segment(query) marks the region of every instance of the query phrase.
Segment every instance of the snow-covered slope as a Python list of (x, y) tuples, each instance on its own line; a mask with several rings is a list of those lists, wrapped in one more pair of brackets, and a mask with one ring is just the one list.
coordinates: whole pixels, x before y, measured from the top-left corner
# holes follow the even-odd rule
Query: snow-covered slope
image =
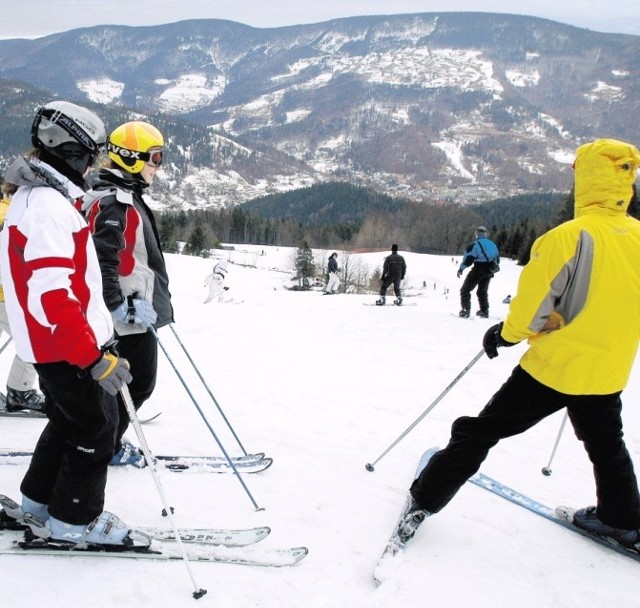
[[(192, 565), (198, 584), (210, 590), (199, 605), (232, 608), (403, 608), (407, 606), (498, 608), (613, 606), (628, 608), (637, 605), (638, 565), (473, 486), (465, 487), (442, 513), (426, 522), (397, 565), (395, 576), (376, 589), (371, 574), (396, 519), (418, 459), (425, 448), (446, 443), (452, 421), (460, 415), (477, 413), (516, 365), (524, 345), (502, 350), (496, 360), (481, 359), (430, 414), (369, 473), (363, 466), (376, 458), (416, 419), (481, 349), (481, 338), (493, 321), (456, 319), (460, 281), (456, 276), (458, 257), (407, 254), (407, 285), (414, 287), (416, 307), (362, 306), (376, 297), (285, 291), (293, 249), (249, 248), (257, 252), (257, 268), (229, 265), (230, 304), (205, 304), (204, 280), (215, 260), (167, 255), (178, 332), (248, 451), (265, 450), (275, 461), (265, 473), (243, 477), (263, 512), (256, 512), (235, 477), (200, 473), (159, 473), (180, 526), (231, 527), (269, 525), (273, 530), (263, 547), (307, 545), (310, 555), (293, 569), (266, 569), (210, 564)], [(1, 556), (0, 603), (3, 607), (178, 608), (195, 605), (184, 564), (75, 557)], [(550, 478), (542, 476), (562, 420), (559, 414), (519, 437), (499, 443), (481, 470), (548, 504), (587, 505), (595, 500), (590, 464), (569, 427), (561, 441)], [(140, 414), (163, 413), (143, 429), (155, 453), (218, 454), (218, 448), (162, 353), (158, 387)], [(110, 470), (106, 506), (131, 524), (167, 525), (160, 514), (162, 506), (148, 470)], [(190, 368), (169, 327), (158, 333), (230, 453), (240, 452)], [(637, 363), (628, 389), (623, 395), (627, 442), (636, 464), (640, 466), (640, 394)], [(44, 422), (1, 418), (0, 448), (32, 449)], [(501, 299), (515, 292), (520, 268), (506, 260), (490, 287), (491, 314), (502, 319), (507, 309)], [(0, 492), (17, 497), (25, 465), (0, 467)], [(370, 269), (380, 266), (387, 252), (362, 254)], [(12, 353), (9, 347), (0, 360), (2, 372), (7, 373)], [(327, 252), (317, 252), (318, 260), (326, 260)]]

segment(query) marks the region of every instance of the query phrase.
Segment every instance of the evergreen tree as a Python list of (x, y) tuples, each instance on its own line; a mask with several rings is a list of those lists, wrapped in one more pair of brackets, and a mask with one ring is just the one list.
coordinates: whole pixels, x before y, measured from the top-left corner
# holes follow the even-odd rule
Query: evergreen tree
[(311, 249), (306, 241), (302, 241), (301, 246), (297, 249), (295, 257), (295, 265), (296, 277), (301, 285), (305, 287), (309, 285), (309, 279), (314, 277), (316, 271), (313, 253)]
[(201, 224), (199, 222), (193, 230), (185, 248), (185, 252), (191, 255), (201, 255), (206, 246), (206, 240), (204, 231)]

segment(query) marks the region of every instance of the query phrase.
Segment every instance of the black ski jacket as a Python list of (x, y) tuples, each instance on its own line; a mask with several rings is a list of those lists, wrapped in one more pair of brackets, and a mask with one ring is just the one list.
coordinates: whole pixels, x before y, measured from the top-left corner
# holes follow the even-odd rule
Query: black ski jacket
[[(153, 213), (144, 201), (142, 195), (145, 183), (117, 169), (101, 169), (94, 187), (84, 196), (82, 208), (92, 232), (103, 278), (103, 296), (109, 311), (115, 310), (127, 296), (131, 295), (151, 302), (157, 314), (156, 329), (173, 322), (173, 311), (168, 284), (168, 276)], [(143, 333), (147, 330), (144, 326), (116, 323), (117, 334)]]

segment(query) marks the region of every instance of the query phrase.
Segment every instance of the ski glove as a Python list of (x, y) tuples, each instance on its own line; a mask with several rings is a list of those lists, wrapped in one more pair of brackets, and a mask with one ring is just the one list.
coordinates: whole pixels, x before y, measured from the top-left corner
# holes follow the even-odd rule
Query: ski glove
[(103, 389), (111, 395), (115, 396), (125, 383), (131, 382), (132, 377), (129, 371), (129, 364), (127, 360), (116, 355), (110, 352), (105, 352), (90, 368), (90, 372), (93, 379), (100, 384)]
[(460, 269), (457, 272), (457, 277), (460, 278), (462, 277), (463, 271), (464, 270)]
[(499, 324), (494, 325), (488, 329), (483, 338), (483, 347), (487, 356), (491, 359), (498, 356), (498, 347), (510, 347), (516, 344), (514, 343), (506, 341), (501, 335), (501, 331), (503, 327), (503, 322), (497, 323)]
[(113, 319), (118, 322), (128, 324), (140, 324), (150, 328), (156, 321), (157, 315), (151, 303), (145, 300), (128, 296), (120, 305), (120, 306), (111, 312)]

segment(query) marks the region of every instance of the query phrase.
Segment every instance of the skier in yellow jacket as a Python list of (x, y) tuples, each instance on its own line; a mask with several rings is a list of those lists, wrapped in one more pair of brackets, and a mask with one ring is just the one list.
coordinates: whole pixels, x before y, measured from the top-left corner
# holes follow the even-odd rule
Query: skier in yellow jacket
[(476, 473), (491, 448), (503, 439), (526, 431), (546, 417), (565, 408), (577, 436), (582, 442), (593, 465), (598, 505), (577, 510), (574, 520), (575, 525), (612, 538), (625, 545), (640, 547), (640, 498), (634, 468), (623, 439), (620, 395), (627, 383), (640, 339), (640, 266), (637, 261), (640, 248), (640, 222), (627, 214), (640, 164), (640, 154), (634, 145), (611, 139), (601, 139), (578, 148), (575, 163), (575, 218), (547, 232), (534, 243), (529, 264), (524, 268), (506, 320), (488, 329), (482, 343), (488, 358), (498, 357), (498, 348), (528, 340), (529, 346), (518, 366), (477, 417), (461, 417), (454, 422), (449, 444), (433, 456), (411, 488), (413, 502), (407, 516), (399, 524), (398, 532), (402, 539), (410, 539), (426, 517), (443, 509), (469, 477)]

